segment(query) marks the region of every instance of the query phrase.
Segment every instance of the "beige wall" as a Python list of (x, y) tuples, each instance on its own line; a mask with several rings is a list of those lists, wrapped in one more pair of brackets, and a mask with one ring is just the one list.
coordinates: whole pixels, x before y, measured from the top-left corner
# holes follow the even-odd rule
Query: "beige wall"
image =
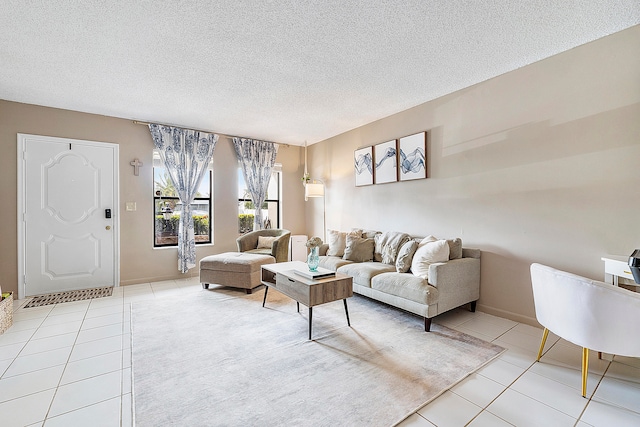
[[(483, 250), (480, 309), (530, 323), (535, 318), (528, 267), (533, 261), (603, 280), (603, 262), (599, 259), (606, 254), (629, 255), (640, 243), (640, 58), (640, 25), (632, 28), (332, 138), (310, 147), (311, 175), (326, 182), (327, 227), (342, 230), (358, 227), (382, 230), (399, 230), (422, 236), (432, 234), (443, 238), (460, 236), (465, 246)], [(353, 150), (424, 130), (428, 131), (428, 179), (354, 188)], [(308, 228), (318, 234), (322, 232), (321, 202), (315, 199), (306, 211)]]
[[(0, 220), (0, 239), (2, 243), (0, 266), (2, 274), (0, 281), (3, 291), (17, 291), (17, 133), (34, 134), (114, 143), (119, 144), (120, 182), (120, 227), (121, 281), (123, 285), (198, 275), (197, 267), (183, 275), (177, 271), (177, 249), (153, 249), (152, 152), (153, 144), (147, 127), (135, 124), (128, 120), (4, 101), (0, 99), (0, 147), (3, 153), (0, 157), (0, 191), (2, 206)], [(207, 255), (236, 250), (235, 240), (237, 236), (237, 163), (231, 140), (221, 136), (216, 146), (214, 154), (214, 245), (197, 247), (198, 260)], [(303, 191), (301, 184), (303, 154), (300, 147), (280, 146), (276, 161), (283, 164), (283, 226), (300, 235), (305, 231)], [(133, 169), (128, 163), (137, 157), (144, 163), (139, 176), (133, 176)], [(137, 202), (136, 212), (127, 212), (124, 208), (127, 201)]]

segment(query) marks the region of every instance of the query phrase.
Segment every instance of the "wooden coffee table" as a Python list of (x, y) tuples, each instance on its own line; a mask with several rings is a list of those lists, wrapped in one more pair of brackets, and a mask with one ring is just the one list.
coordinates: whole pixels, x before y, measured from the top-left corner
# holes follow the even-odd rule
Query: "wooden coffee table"
[(288, 262), (264, 265), (261, 267), (262, 283), (266, 286), (263, 301), (263, 307), (265, 306), (268, 290), (270, 286), (296, 301), (298, 312), (300, 303), (307, 306), (309, 310), (309, 341), (312, 336), (312, 308), (315, 306), (343, 299), (348, 326), (350, 326), (347, 299), (353, 295), (353, 277), (338, 273), (333, 277), (315, 280), (304, 277), (296, 273), (295, 270), (308, 270), (307, 264), (300, 261)]

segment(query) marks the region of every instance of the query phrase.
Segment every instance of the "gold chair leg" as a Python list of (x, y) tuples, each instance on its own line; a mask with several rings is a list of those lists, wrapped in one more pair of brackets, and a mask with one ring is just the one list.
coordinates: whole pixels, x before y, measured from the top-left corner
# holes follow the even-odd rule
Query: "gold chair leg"
[(545, 327), (542, 338), (541, 343), (536, 361), (539, 361), (541, 357), (547, 337), (548, 337), (549, 330), (546, 328)]
[(587, 380), (588, 372), (588, 367), (589, 349), (587, 348), (583, 348), (582, 359), (582, 397), (586, 397)]

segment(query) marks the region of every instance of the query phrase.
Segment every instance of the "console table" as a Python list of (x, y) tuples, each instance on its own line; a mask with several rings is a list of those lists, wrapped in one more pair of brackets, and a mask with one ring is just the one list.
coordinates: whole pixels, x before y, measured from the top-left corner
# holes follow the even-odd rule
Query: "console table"
[(613, 255), (608, 255), (601, 258), (605, 263), (605, 274), (608, 274), (612, 276), (612, 283), (615, 287), (619, 285), (619, 278), (629, 279), (630, 282), (625, 282), (625, 285), (640, 287), (640, 284), (636, 284), (628, 263), (629, 257)]

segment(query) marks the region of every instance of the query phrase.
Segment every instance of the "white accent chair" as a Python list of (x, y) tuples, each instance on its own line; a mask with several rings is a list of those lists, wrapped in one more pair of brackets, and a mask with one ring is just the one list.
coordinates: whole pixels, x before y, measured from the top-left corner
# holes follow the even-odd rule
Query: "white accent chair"
[(570, 342), (583, 348), (582, 359), (582, 396), (586, 397), (589, 349), (599, 352), (631, 357), (640, 357), (640, 294), (602, 282), (586, 278), (539, 264), (533, 263), (530, 268), (537, 321), (545, 328), (537, 358), (539, 362), (549, 331)]

